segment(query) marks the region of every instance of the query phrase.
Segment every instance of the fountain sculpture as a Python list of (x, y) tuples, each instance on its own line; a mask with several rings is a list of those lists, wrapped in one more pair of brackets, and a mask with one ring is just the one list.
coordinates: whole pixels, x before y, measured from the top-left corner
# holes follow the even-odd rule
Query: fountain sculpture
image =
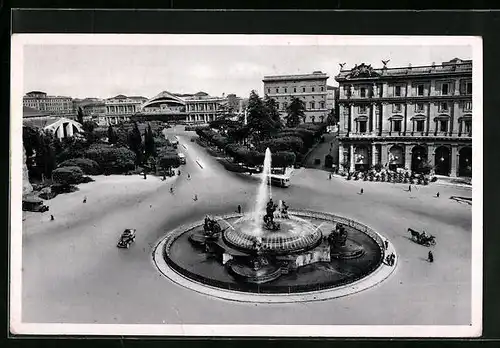
[[(315, 263), (327, 263), (334, 259), (342, 260), (361, 257), (365, 251), (362, 245), (348, 238), (347, 228), (338, 222), (330, 233), (324, 232), (317, 226), (303, 218), (288, 213), (288, 206), (282, 199), (277, 204), (273, 202), (269, 180), (271, 171), (271, 151), (266, 149), (262, 178), (258, 188), (255, 207), (252, 213), (240, 216), (236, 221), (230, 223), (224, 220), (217, 220), (208, 216), (205, 218), (203, 229), (193, 233), (188, 237), (191, 244), (206, 253), (216, 256), (228, 271), (237, 281), (253, 284), (269, 283), (277, 279), (283, 274), (287, 274), (296, 270), (301, 267)], [(226, 227), (222, 228), (219, 222), (224, 221)]]

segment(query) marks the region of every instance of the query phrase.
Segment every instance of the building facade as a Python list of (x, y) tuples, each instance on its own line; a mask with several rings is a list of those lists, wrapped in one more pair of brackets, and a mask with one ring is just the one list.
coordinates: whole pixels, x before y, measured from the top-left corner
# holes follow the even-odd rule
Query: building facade
[(121, 122), (129, 121), (132, 116), (141, 111), (141, 107), (148, 99), (144, 97), (140, 96), (132, 96), (118, 95), (114, 97), (109, 98), (104, 101), (105, 107), (105, 113), (98, 116), (98, 124), (103, 125), (108, 125), (117, 124)]
[(45, 92), (37, 91), (33, 91), (26, 94), (23, 98), (23, 106), (38, 110), (43, 112), (47, 112), (55, 116), (61, 116), (72, 117), (74, 116), (73, 103), (71, 97), (59, 96), (48, 96)]
[(211, 96), (204, 92), (199, 92), (193, 95), (185, 97), (186, 109), (187, 114), (185, 122), (190, 123), (207, 123), (216, 119), (220, 115), (226, 111), (226, 109), (223, 104), (226, 104), (227, 102), (226, 98), (219, 97), (215, 97)]
[(106, 106), (104, 100), (96, 98), (86, 98), (82, 100), (78, 99), (73, 100), (74, 108), (74, 113), (77, 114), (79, 108), (81, 108), (84, 116), (84, 120), (96, 120), (99, 124), (99, 120), (106, 115)]
[(264, 95), (274, 99), (278, 104), (278, 109), (282, 118), (287, 116), (287, 107), (291, 102), (292, 98), (296, 97), (302, 100), (305, 104), (305, 116), (301, 122), (325, 122), (329, 112), (327, 107), (328, 99), (327, 83), (328, 75), (320, 71), (316, 71), (311, 74), (295, 75), (265, 76), (263, 80), (264, 86)]
[(472, 61), (455, 58), (440, 65), (392, 68), (375, 69), (368, 65), (360, 64), (349, 70), (341, 70), (335, 79), (339, 84), (339, 167), (346, 171), (366, 170), (377, 164), (393, 169), (404, 168), (417, 172), (429, 165), (438, 175), (461, 176), (471, 176), (472, 169)]

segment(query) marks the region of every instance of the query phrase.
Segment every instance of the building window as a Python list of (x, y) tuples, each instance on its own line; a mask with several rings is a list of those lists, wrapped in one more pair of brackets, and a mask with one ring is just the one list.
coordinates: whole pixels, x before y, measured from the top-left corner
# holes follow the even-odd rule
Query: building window
[(395, 86), (395, 96), (399, 96), (397, 97), (401, 96), (401, 86)]
[(359, 115), (360, 114), (366, 114), (367, 112), (367, 106), (365, 105), (360, 105), (358, 108)]
[(325, 102), (320, 102), (320, 108), (323, 109), (325, 108)]
[(439, 131), (442, 132), (447, 132), (448, 126), (448, 121), (446, 120), (440, 120), (439, 123)]
[(303, 86), (302, 90), (305, 94), (306, 91), (306, 88), (304, 87)]
[(424, 120), (417, 120), (416, 123), (416, 131), (419, 132), (423, 132), (424, 130)]
[(322, 93), (324, 91), (324, 87), (322, 85), (321, 90)]
[(279, 88), (276, 88), (276, 93), (279, 93)]
[(287, 88), (284, 88), (284, 93), (287, 93)]
[(419, 96), (423, 96), (424, 94), (424, 85), (420, 84), (422, 85), (418, 85), (417, 88), (417, 95)]
[(315, 88), (313, 86), (311, 89), (312, 92), (315, 92)]
[(448, 95), (449, 91), (449, 84), (447, 83), (443, 83), (441, 87), (441, 94), (444, 95)]
[(466, 102), (464, 104), (464, 111), (471, 111), (472, 109), (472, 102), (470, 101)]
[(311, 120), (314, 124), (315, 120), (315, 116), (311, 116)]
[(443, 102), (439, 104), (439, 112), (447, 112), (449, 111), (449, 107), (447, 102)]
[(360, 90), (360, 94), (361, 98), (365, 98), (366, 96), (366, 90), (365, 88), (361, 88)]
[(394, 120), (393, 123), (393, 131), (398, 132), (402, 131), (401, 130), (402, 121), (400, 120)]
[(267, 89), (268, 93), (271, 93), (271, 89), (269, 88)]
[(359, 133), (366, 133), (367, 129), (367, 121), (365, 120), (361, 120), (363, 121), (358, 121), (358, 127)]
[(310, 109), (315, 109), (315, 102), (310, 102)]
[(415, 109), (416, 112), (424, 112), (424, 103), (417, 103)]
[(293, 90), (295, 91), (293, 92), (297, 92), (297, 90), (295, 86)]
[(466, 94), (472, 94), (472, 82), (467, 82), (466, 87)]
[(398, 113), (401, 112), (402, 108), (402, 104), (393, 104), (393, 111), (394, 113)]
[(464, 123), (464, 133), (471, 133), (472, 131), (472, 121), (470, 120), (465, 120)]

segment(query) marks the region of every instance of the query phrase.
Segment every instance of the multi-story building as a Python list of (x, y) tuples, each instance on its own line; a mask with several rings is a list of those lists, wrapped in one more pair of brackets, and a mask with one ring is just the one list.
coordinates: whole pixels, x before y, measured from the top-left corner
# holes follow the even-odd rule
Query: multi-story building
[(207, 123), (216, 119), (218, 115), (224, 112), (223, 103), (226, 101), (225, 98), (213, 97), (204, 92), (199, 92), (195, 94), (179, 94), (163, 91), (143, 104), (140, 112), (138, 116), (145, 119), (153, 119), (167, 121), (183, 121), (187, 123)]
[(98, 120), (106, 115), (106, 105), (104, 100), (96, 98), (86, 98), (82, 100), (76, 98), (73, 102), (76, 115), (79, 108), (82, 108), (83, 113), (84, 117), (84, 120), (91, 119)]
[(278, 109), (282, 118), (287, 117), (287, 107), (291, 102), (292, 98), (296, 97), (302, 100), (305, 104), (305, 116), (302, 121), (305, 122), (325, 122), (329, 112), (327, 105), (327, 98), (328, 94), (327, 89), (327, 80), (329, 77), (327, 74), (320, 71), (316, 71), (311, 74), (293, 75), (265, 76), (263, 80), (264, 86), (264, 94), (273, 99), (278, 103)]
[(101, 125), (105, 125), (116, 124), (122, 122), (128, 121), (132, 116), (141, 111), (141, 107), (148, 99), (144, 97), (140, 96), (133, 96), (117, 95), (116, 97), (109, 98), (104, 101), (105, 107), (105, 115), (98, 115), (98, 123)]
[(342, 70), (335, 78), (340, 87), (339, 104), (340, 125), (339, 130), (339, 164), (341, 169), (350, 171), (365, 170), (379, 163), (393, 169), (399, 167), (417, 171), (427, 165), (435, 169), (436, 174), (454, 176), (470, 176), (472, 163), (472, 61), (456, 59), (437, 65), (391, 68), (374, 69), (370, 65), (360, 64), (349, 70)]
[(74, 115), (72, 99), (71, 97), (59, 96), (48, 96), (45, 92), (37, 91), (33, 91), (26, 94), (23, 98), (23, 105), (27, 107), (35, 109), (43, 112), (47, 112), (55, 116), (62, 116), (71, 117)]

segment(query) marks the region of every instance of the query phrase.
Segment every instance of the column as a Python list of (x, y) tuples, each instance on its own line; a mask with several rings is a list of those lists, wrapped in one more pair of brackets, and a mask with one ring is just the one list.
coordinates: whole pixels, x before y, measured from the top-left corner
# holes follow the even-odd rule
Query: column
[(388, 85), (387, 83), (383, 83), (382, 86), (382, 96), (383, 98), (387, 98), (388, 92)]
[(407, 131), (407, 124), (408, 104), (405, 104), (403, 105), (404, 109), (404, 118), (403, 123), (404, 121), (403, 128), (403, 135), (406, 135)]
[(458, 79), (455, 80), (454, 89), (454, 95), (456, 96), (460, 95), (460, 80)]
[(355, 128), (354, 123), (354, 104), (350, 104), (350, 132), (353, 133), (354, 133)]
[(381, 147), (381, 164), (385, 167), (388, 161), (388, 145), (386, 144), (382, 144)]
[(376, 144), (372, 144), (371, 161), (371, 165), (374, 166), (376, 165), (378, 161), (377, 160), (377, 148)]
[(345, 169), (343, 165), (344, 159), (344, 148), (342, 143), (340, 143), (338, 149), (338, 166), (339, 170), (344, 171)]
[(407, 170), (411, 170), (411, 145), (405, 145), (405, 169)]
[(375, 124), (376, 120), (376, 105), (374, 102), (372, 105), (371, 119), (370, 124), (370, 131), (373, 135), (376, 130)]
[(406, 89), (406, 97), (410, 97), (412, 94), (412, 85), (411, 81), (408, 81)]
[(429, 163), (432, 168), (432, 172), (434, 171), (435, 163), (435, 152), (436, 146), (433, 144), (429, 144), (427, 147), (427, 162)]
[(450, 136), (456, 135), (459, 133), (460, 129), (460, 124), (459, 120), (460, 112), (460, 102), (456, 100), (453, 104), (453, 108), (451, 120), (450, 129)]
[(451, 150), (451, 164), (450, 177), (456, 177), (457, 175), (457, 166), (459, 162), (459, 157), (458, 148), (456, 145), (452, 145)]
[(377, 98), (378, 96), (377, 84), (375, 83), (374, 82), (372, 89), (372, 98)]
[(433, 78), (431, 81), (430, 88), (430, 94), (428, 95), (432, 96), (435, 96), (436, 94), (435, 92), (436, 82)]
[(349, 167), (349, 171), (352, 172), (355, 170), (354, 152), (354, 145), (352, 144), (350, 144), (350, 150)]

